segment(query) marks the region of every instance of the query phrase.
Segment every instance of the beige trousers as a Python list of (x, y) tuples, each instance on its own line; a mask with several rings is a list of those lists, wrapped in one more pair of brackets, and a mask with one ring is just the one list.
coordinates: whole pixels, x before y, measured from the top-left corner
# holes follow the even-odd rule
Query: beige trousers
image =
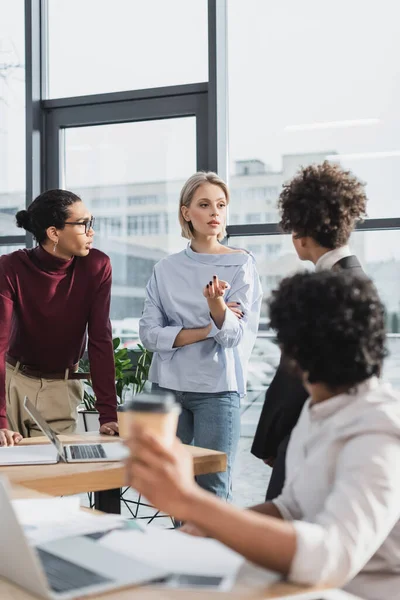
[(74, 433), (76, 429), (78, 416), (77, 409), (83, 398), (83, 386), (81, 380), (58, 380), (28, 377), (19, 372), (19, 363), (14, 367), (6, 363), (6, 391), (7, 417), (10, 429), (17, 431), (25, 437), (39, 436), (44, 435), (22, 406), (26, 395), (56, 433)]

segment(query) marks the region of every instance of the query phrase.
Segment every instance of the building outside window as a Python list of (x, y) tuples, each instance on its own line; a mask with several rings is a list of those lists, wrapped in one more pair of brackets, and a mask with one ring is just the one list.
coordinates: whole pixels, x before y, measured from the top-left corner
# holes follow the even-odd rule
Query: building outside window
[(121, 218), (107, 217), (97, 217), (95, 222), (96, 230), (98, 230), (99, 234), (102, 235), (120, 236), (122, 231), (122, 222)]
[(168, 233), (168, 215), (164, 213), (159, 214), (147, 213), (149, 214), (133, 215), (129, 215), (127, 221), (127, 226), (128, 236), (134, 236), (155, 235)]
[(92, 206), (94, 209), (103, 208), (117, 208), (120, 204), (120, 198), (116, 197), (101, 197), (99, 198), (93, 198), (91, 202), (92, 202)]
[(129, 196), (128, 199), (128, 205), (131, 206), (142, 205), (155, 204), (153, 205), (159, 204), (163, 201), (162, 200), (161, 196), (155, 195), (136, 195), (134, 196)]

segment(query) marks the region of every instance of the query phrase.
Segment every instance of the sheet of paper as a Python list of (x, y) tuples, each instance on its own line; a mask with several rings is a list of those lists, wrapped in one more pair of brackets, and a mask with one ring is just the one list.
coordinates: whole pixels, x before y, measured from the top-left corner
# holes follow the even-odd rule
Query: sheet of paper
[(78, 512), (80, 508), (80, 498), (77, 496), (67, 496), (69, 497), (54, 498), (20, 499), (11, 501), (19, 522), (24, 525), (29, 524), (39, 525), (50, 521), (55, 522), (60, 521), (64, 521), (69, 514), (74, 514)]
[(57, 539), (106, 531), (125, 526), (126, 519), (118, 515), (96, 515), (89, 512), (80, 510), (80, 497), (64, 497), (66, 498), (32, 499), (13, 500), (13, 506), (19, 521), (23, 527), (29, 543), (35, 545)]
[(244, 561), (243, 557), (214, 540), (190, 536), (186, 534), (170, 530), (148, 530), (146, 534), (135, 531), (114, 531), (101, 539), (100, 543), (106, 547), (157, 566), (171, 573), (211, 576), (213, 575), (234, 578), (237, 572)]

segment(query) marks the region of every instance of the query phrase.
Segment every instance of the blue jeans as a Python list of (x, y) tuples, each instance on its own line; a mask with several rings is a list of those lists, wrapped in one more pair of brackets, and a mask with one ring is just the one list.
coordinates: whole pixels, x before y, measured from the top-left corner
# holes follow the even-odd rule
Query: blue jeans
[(203, 393), (175, 392), (176, 400), (183, 408), (179, 418), (177, 435), (183, 443), (224, 452), (227, 454), (227, 471), (223, 472), (196, 476), (196, 480), (201, 487), (228, 501), (232, 500), (232, 482), (233, 466), (240, 435), (240, 397), (237, 392)]

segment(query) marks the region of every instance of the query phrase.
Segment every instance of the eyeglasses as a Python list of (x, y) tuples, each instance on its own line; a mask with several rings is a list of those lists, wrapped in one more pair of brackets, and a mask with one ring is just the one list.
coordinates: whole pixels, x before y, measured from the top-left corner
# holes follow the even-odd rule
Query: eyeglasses
[(89, 230), (94, 228), (95, 219), (96, 218), (92, 216), (89, 220), (81, 222), (66, 222), (63, 224), (68, 225), (80, 225), (85, 227), (85, 234), (88, 234)]

